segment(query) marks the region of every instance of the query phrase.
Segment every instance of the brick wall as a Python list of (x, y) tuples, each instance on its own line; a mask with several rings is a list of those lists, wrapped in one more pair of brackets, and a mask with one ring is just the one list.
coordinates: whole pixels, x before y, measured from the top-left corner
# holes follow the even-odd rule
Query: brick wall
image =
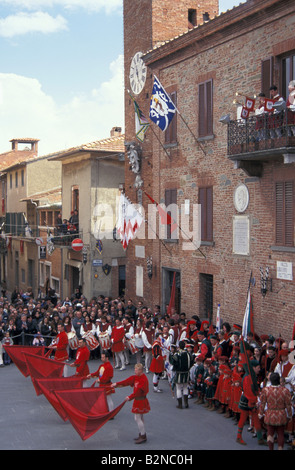
[[(221, 303), (221, 316), (224, 321), (242, 323), (246, 302), (250, 273), (256, 278), (256, 284), (252, 287), (255, 328), (258, 334), (268, 333), (291, 340), (295, 308), (294, 281), (276, 280), (276, 261), (295, 262), (295, 253), (274, 250), (274, 183), (278, 178), (295, 180), (294, 164), (286, 165), (271, 158), (263, 166), (263, 176), (259, 178), (249, 177), (243, 170), (234, 168), (234, 164), (227, 158), (227, 128), (218, 122), (220, 117), (229, 111), (235, 119), (236, 108), (232, 103), (236, 91), (246, 94), (259, 94), (261, 86), (261, 61), (273, 55), (275, 51), (287, 51), (286, 46), (293, 38), (291, 24), (295, 23), (295, 6), (290, 2), (261, 1), (249, 2), (166, 45), (148, 56), (149, 76), (145, 89), (138, 99), (144, 113), (148, 115), (153, 73), (157, 75), (166, 89), (177, 89), (178, 109), (197, 137), (198, 125), (198, 84), (208, 78), (213, 78), (214, 138), (203, 142), (206, 156), (178, 115), (178, 146), (169, 150), (170, 158), (166, 155), (158, 140), (163, 143), (163, 134), (153, 125), (157, 137), (149, 130), (143, 148), (142, 175), (144, 182), (144, 190), (159, 202), (163, 202), (165, 189), (176, 188), (178, 195), (177, 201), (179, 205), (187, 198), (192, 204), (198, 202), (198, 188), (209, 184), (213, 186), (213, 217), (214, 243), (210, 246), (200, 246), (206, 260), (199, 251), (183, 251), (180, 243), (162, 243), (158, 240), (135, 240), (128, 249), (127, 276), (127, 295), (136, 300), (135, 293), (135, 265), (144, 266), (144, 303), (149, 305), (162, 304), (162, 291), (161, 280), (163, 268), (181, 270), (181, 309), (190, 317), (194, 314), (199, 314), (199, 274), (204, 273), (213, 275), (213, 317), (215, 321), (217, 305)], [(233, 193), (239, 183), (245, 183), (249, 191), (249, 205), (245, 213), (250, 218), (250, 256), (235, 255), (232, 248), (233, 216), (238, 214), (233, 205)], [(150, 281), (146, 273), (146, 261), (135, 257), (135, 244), (144, 244), (146, 256), (153, 255), (154, 275)], [(263, 298), (260, 291), (260, 267), (270, 266), (270, 276), (273, 280), (272, 290)], [(126, 98), (126, 133), (133, 140), (134, 116), (131, 102)], [(126, 191), (132, 201), (136, 202), (137, 195), (133, 185), (135, 176), (126, 168)], [(279, 86), (279, 70), (280, 57), (276, 56), (274, 60), (274, 76)], [(263, 9), (264, 15), (258, 14), (259, 7)], [(143, 195), (144, 207), (148, 199)]]

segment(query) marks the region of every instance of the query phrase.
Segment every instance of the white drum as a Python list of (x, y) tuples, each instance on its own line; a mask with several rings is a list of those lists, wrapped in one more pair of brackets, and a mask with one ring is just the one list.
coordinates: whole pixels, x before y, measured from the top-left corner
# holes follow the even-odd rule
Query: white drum
[(103, 333), (101, 333), (98, 335), (99, 343), (101, 347), (101, 349), (106, 350), (111, 348), (111, 341), (108, 333), (107, 331)]
[(96, 349), (99, 345), (99, 343), (97, 339), (95, 337), (92, 331), (89, 331), (84, 334), (83, 333), (83, 338), (85, 338), (86, 342), (88, 346), (88, 347), (91, 351)]
[(129, 351), (130, 349), (131, 354), (135, 354), (138, 350), (138, 348), (137, 348), (135, 343), (135, 339), (134, 337), (127, 340), (127, 344)]
[(72, 332), (67, 333), (69, 345), (70, 349), (75, 350), (77, 350), (79, 345), (79, 341), (77, 336), (76, 333), (71, 331)]

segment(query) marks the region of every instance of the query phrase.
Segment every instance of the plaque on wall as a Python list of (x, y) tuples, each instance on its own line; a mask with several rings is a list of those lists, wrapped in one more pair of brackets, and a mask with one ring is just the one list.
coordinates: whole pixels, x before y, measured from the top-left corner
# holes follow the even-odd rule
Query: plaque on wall
[(248, 216), (233, 216), (233, 253), (235, 254), (247, 256), (250, 255), (250, 222)]
[(247, 186), (244, 184), (240, 184), (236, 189), (234, 193), (234, 204), (237, 211), (241, 213), (245, 211), (247, 209), (249, 202), (249, 192)]

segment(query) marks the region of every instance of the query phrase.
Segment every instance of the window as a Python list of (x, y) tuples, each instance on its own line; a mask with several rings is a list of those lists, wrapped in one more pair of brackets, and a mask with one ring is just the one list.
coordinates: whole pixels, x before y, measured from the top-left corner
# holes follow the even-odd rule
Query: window
[(261, 92), (263, 92), (267, 98), (268, 96), (269, 98), (269, 90), (270, 88), (273, 84), (273, 56), (262, 61), (261, 66)]
[[(167, 211), (167, 212), (176, 223), (178, 218), (177, 209), (177, 190), (175, 189), (168, 189), (166, 190), (165, 191), (165, 204)], [(167, 231), (166, 238), (167, 240), (172, 239), (176, 239), (177, 235), (177, 231), (176, 227), (171, 233), (171, 225), (167, 225)]]
[(286, 181), (284, 182), (277, 182), (275, 186), (276, 212), (276, 232), (275, 236), (276, 244), (284, 246), (294, 246), (294, 211), (293, 192), (294, 194), (293, 185), (294, 187), (293, 181)]
[(77, 210), (79, 211), (79, 187), (77, 186), (73, 186), (72, 189), (72, 211)]
[[(165, 144), (176, 143), (177, 141), (177, 114), (176, 112), (170, 124), (165, 132)], [(177, 92), (175, 91), (169, 95), (173, 103), (177, 106)]]
[(193, 27), (197, 25), (197, 10), (195, 9), (188, 9), (188, 17), (189, 27)]
[(199, 84), (199, 137), (213, 136), (213, 81), (212, 79)]
[(281, 85), (282, 89), (282, 94), (285, 99), (287, 99), (289, 94), (288, 87), (288, 85), (290, 81), (295, 79), (295, 51), (291, 52), (289, 52), (288, 55), (283, 57), (281, 61), (281, 77), (282, 81)]
[(199, 316), (202, 318), (207, 318), (211, 321), (213, 314), (213, 275), (200, 273), (199, 282)]
[(24, 186), (24, 171), (22, 168), (21, 173), (21, 185)]
[(201, 240), (211, 242), (213, 241), (213, 187), (207, 187), (203, 188), (199, 188), (199, 203), (201, 206)]
[(47, 214), (47, 225), (50, 227), (54, 226), (53, 225), (53, 213), (52, 211), (48, 211)]
[(12, 174), (10, 174), (10, 189), (12, 189), (12, 178), (13, 180)]
[(17, 189), (18, 185), (18, 172), (16, 172), (15, 175), (15, 186)]

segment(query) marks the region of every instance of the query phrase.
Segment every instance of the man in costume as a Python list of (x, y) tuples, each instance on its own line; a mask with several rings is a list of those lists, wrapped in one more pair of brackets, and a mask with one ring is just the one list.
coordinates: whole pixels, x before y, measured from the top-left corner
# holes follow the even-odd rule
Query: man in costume
[(284, 431), (289, 418), (290, 419), (292, 415), (291, 402), (291, 394), (288, 389), (280, 384), (280, 375), (277, 373), (270, 373), (270, 381), (271, 385), (263, 388), (260, 396), (259, 413), (260, 418), (264, 417), (264, 422), (267, 426), (267, 441), (269, 450), (274, 450), (274, 436), (277, 432), (278, 450), (283, 450), (284, 444)]
[(150, 406), (148, 401), (147, 396), (149, 389), (149, 383), (144, 371), (142, 363), (137, 363), (134, 368), (135, 374), (124, 380), (113, 384), (112, 385), (113, 388), (118, 387), (130, 386), (133, 387), (133, 393), (125, 398), (125, 401), (129, 401), (134, 400), (132, 408), (132, 412), (135, 416), (135, 420), (138, 426), (139, 432), (139, 436), (135, 440), (135, 444), (140, 444), (146, 441), (147, 439), (144, 420), (144, 415), (150, 411)]
[(111, 395), (116, 392), (111, 387), (112, 383), (111, 381), (113, 377), (113, 366), (109, 360), (109, 356), (107, 351), (101, 351), (101, 359), (102, 363), (99, 367), (97, 371), (92, 373), (87, 376), (87, 380), (93, 377), (97, 379), (98, 386), (106, 389), (106, 394), (109, 411), (113, 411), (114, 407), (113, 401)]
[(185, 408), (188, 408), (188, 397), (189, 391), (188, 386), (190, 371), (190, 369), (193, 365), (193, 359), (191, 355), (185, 348), (185, 342), (180, 340), (179, 345), (179, 349), (173, 354), (170, 353), (169, 357), (169, 361), (172, 366), (175, 373), (175, 377), (174, 379), (176, 386), (176, 396), (178, 403), (177, 408), (182, 409), (182, 397), (183, 399)]
[(56, 339), (56, 343), (53, 345), (49, 347), (55, 351), (55, 355), (54, 356), (56, 361), (64, 361), (68, 360), (69, 356), (68, 355), (68, 337), (64, 327), (63, 323), (58, 323), (57, 329), (58, 333)]
[(153, 372), (153, 382), (154, 392), (162, 393), (162, 390), (158, 388), (159, 380), (164, 371), (165, 365), (164, 358), (162, 354), (162, 349), (161, 344), (160, 333), (156, 333), (156, 337), (154, 342), (152, 346), (152, 359), (150, 369), (151, 372)]
[(77, 351), (76, 358), (75, 362), (70, 365), (72, 367), (76, 367), (76, 371), (75, 375), (80, 375), (78, 376), (86, 377), (89, 375), (89, 371), (88, 362), (90, 356), (90, 352), (87, 346), (86, 339), (84, 338), (80, 338), (79, 341), (79, 346)]
[(148, 373), (150, 368), (150, 366), (152, 359), (152, 348), (154, 340), (155, 334), (155, 330), (152, 321), (147, 321), (145, 325), (145, 328), (143, 329), (142, 338), (144, 345), (143, 351), (145, 358), (145, 365), (146, 373)]
[[(251, 415), (253, 425), (256, 431), (259, 445), (264, 445), (265, 443), (262, 437), (262, 430), (260, 421), (258, 417), (257, 402), (258, 388), (257, 384), (253, 384), (254, 379), (248, 370), (246, 370), (242, 383), (243, 392), (242, 393), (239, 405), (240, 417), (238, 424), (238, 431), (236, 440), (239, 444), (246, 445), (245, 441), (242, 438), (242, 433), (244, 425), (249, 415)], [(260, 366), (257, 360), (252, 359), (250, 362), (250, 366), (251, 366), (256, 378), (260, 371)]]
[(289, 360), (289, 350), (282, 349), (279, 353), (278, 356), (278, 363), (275, 368), (274, 372), (278, 373), (281, 378), (281, 382), (291, 393), (292, 391), (292, 387), (294, 387), (295, 385), (295, 365), (292, 364)]
[(111, 337), (111, 341), (112, 345), (111, 348), (112, 352), (115, 356), (115, 368), (119, 368), (121, 362), (121, 366), (120, 370), (124, 370), (126, 369), (125, 364), (124, 352), (125, 346), (123, 340), (124, 342), (125, 335), (125, 331), (120, 319), (117, 318), (115, 321), (115, 325), (112, 330)]

